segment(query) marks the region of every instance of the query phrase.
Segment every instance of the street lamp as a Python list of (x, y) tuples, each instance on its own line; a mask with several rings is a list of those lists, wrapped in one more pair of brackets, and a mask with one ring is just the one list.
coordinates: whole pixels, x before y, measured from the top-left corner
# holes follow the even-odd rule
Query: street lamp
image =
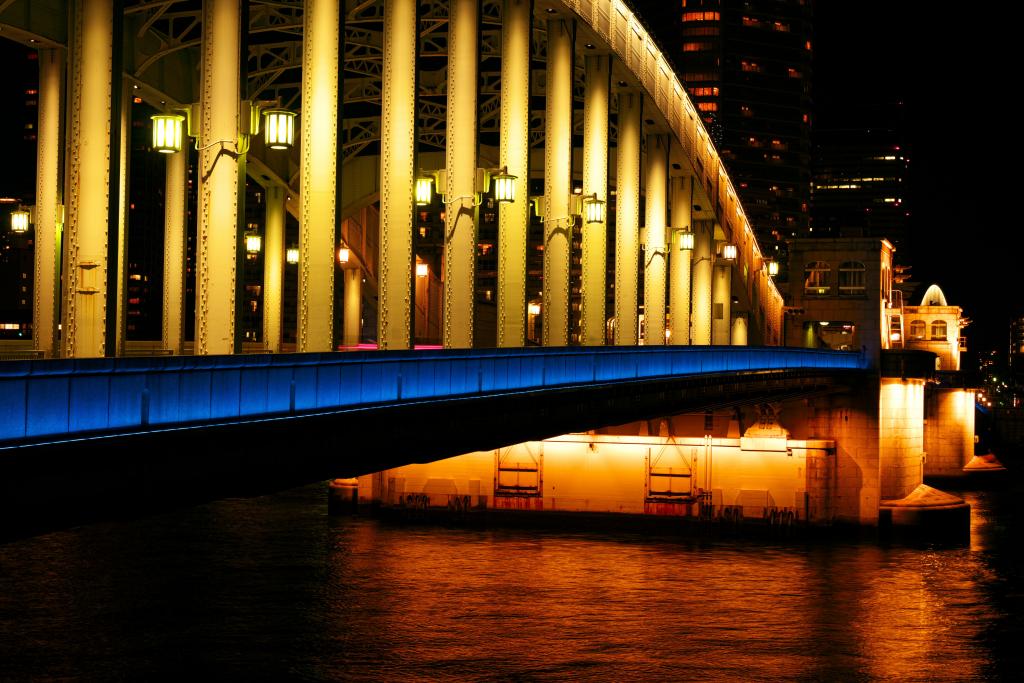
[(426, 278), (428, 274), (428, 266), (426, 262), (418, 261), (415, 266), (415, 274), (417, 278)]
[(721, 253), (720, 256), (722, 260), (732, 261), (736, 260), (737, 256), (737, 248), (735, 244), (727, 244), (722, 245)]
[(29, 211), (23, 208), (19, 208), (11, 213), (11, 231), (16, 234), (23, 234), (28, 231), (31, 220)]
[(158, 114), (151, 117), (153, 128), (153, 139), (152, 143), (153, 149), (161, 153), (169, 154), (178, 152), (182, 149), (183, 127), (185, 116), (178, 114)]
[(679, 231), (679, 249), (682, 251), (692, 251), (694, 248), (694, 234), (689, 231)]
[(290, 265), (296, 265), (299, 261), (299, 249), (296, 247), (289, 247), (286, 251), (286, 262)]
[(584, 219), (587, 224), (598, 223), (603, 223), (605, 219), (605, 202), (597, 197), (597, 192), (582, 198), (582, 211)]
[[(518, 177), (507, 173), (507, 166), (496, 169), (477, 168), (473, 194), (450, 198), (442, 193), (442, 202), (446, 206), (465, 199), (472, 200), (474, 206), (479, 206), (482, 202), (482, 195), (490, 191), (492, 180), (494, 184), (494, 198), (500, 203), (509, 203), (515, 200), (515, 181)], [(419, 206), (429, 205), (433, 197), (433, 186), (435, 182), (439, 187), (447, 185), (447, 172), (444, 168), (430, 171), (422, 171), (416, 180), (414, 191), (415, 203)]]
[(416, 179), (415, 188), (415, 202), (417, 206), (425, 206), (429, 205), (432, 199), (434, 178), (427, 175), (422, 175)]
[(768, 274), (772, 277), (778, 276), (779, 271), (779, 262), (771, 259), (768, 263)]
[(267, 147), (271, 149), (280, 150), (291, 148), (294, 144), (295, 122), (296, 113), (282, 109), (270, 109), (263, 112), (264, 120), (264, 140)]
[(247, 234), (245, 237), (246, 250), (249, 255), (254, 255), (260, 252), (262, 244), (262, 239), (260, 235), (256, 234)]
[(343, 245), (338, 248), (337, 257), (339, 265), (343, 266), (349, 262), (350, 258), (350, 249)]

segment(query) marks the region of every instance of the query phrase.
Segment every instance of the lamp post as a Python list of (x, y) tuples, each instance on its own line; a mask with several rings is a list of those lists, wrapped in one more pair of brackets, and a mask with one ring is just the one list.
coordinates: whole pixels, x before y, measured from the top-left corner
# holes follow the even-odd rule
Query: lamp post
[(31, 221), (31, 215), (30, 210), (20, 207), (11, 213), (11, 231), (16, 234), (23, 234), (28, 232)]

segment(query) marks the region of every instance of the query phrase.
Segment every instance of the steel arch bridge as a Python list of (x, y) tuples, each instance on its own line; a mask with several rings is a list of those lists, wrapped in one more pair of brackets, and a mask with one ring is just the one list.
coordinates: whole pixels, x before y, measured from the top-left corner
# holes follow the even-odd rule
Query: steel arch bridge
[[(412, 340), (414, 186), (418, 175), (433, 164), (445, 211), (443, 344), (454, 349), (472, 346), (474, 278), (482, 169), (516, 176), (516, 199), (498, 210), (497, 345), (522, 347), (528, 316), (524, 266), (531, 207), (543, 216), (543, 344), (566, 346), (574, 320), (569, 292), (580, 291), (579, 343), (604, 345), (607, 319), (615, 318), (615, 344), (635, 345), (642, 306), (647, 344), (777, 344), (781, 341), (782, 301), (727, 172), (685, 88), (645, 28), (624, 0), (122, 0), (6, 0), (0, 3), (1, 34), (41, 50), (35, 335), (37, 348), (49, 356), (83, 357), (118, 354), (123, 338), (123, 237), (126, 229), (124, 104), (130, 94), (166, 111), (187, 109), (200, 158), (196, 354), (236, 353), (236, 266), (242, 238), (238, 178), (247, 175), (266, 188), (279, 223), (287, 209), (301, 222), (298, 351), (333, 349), (334, 256), (339, 236), (352, 250), (342, 311), (347, 342), (358, 335), (359, 307), (368, 289), (378, 299), (378, 347), (406, 349)], [(269, 203), (264, 339), (267, 350), (279, 351), (283, 236), (272, 235)], [(272, 105), (298, 112), (300, 139), (288, 154), (265, 149), (249, 119), (255, 110)], [(164, 347), (182, 352), (181, 293), (164, 293)], [(369, 238), (351, 239), (344, 220), (379, 204), (379, 228)], [(595, 222), (584, 222), (573, 187), (614, 209)], [(168, 197), (184, 197), (184, 162), (169, 154)], [(615, 228), (614, 286), (606, 280), (606, 229)], [(168, 238), (166, 268), (183, 271), (182, 247)], [(581, 233), (579, 281), (572, 269), (574, 228)], [(179, 234), (184, 217), (167, 212), (166, 235)], [(541, 201), (528, 199), (530, 178), (544, 182)], [(681, 233), (691, 233), (692, 248), (680, 249)], [(614, 293), (614, 311), (604, 308)]]

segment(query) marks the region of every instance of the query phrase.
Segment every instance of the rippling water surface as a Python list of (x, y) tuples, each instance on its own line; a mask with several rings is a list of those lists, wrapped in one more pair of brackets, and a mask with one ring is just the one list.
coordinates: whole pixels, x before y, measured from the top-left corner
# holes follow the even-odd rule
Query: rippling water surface
[(926, 680), (1013, 679), (1020, 674), (1024, 612), (1020, 569), (1012, 561), (1021, 530), (1013, 503), (1022, 491), (968, 494), (975, 510), (970, 548), (890, 548), (875, 543), (781, 544), (727, 539), (703, 540), (502, 529), (480, 530), (386, 524), (367, 517), (328, 518), (322, 485), (261, 498), (223, 501), (139, 520), (91, 525), (0, 545), (0, 679), (80, 677), (137, 679), (167, 676), (393, 680), (547, 680), (551, 679), (652, 680)]

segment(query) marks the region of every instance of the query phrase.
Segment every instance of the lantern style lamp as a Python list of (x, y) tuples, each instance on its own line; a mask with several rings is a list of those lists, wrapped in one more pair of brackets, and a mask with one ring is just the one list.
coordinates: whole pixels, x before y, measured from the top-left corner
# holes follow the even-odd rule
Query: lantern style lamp
[(492, 177), (494, 188), (494, 195), (496, 200), (500, 203), (510, 203), (515, 201), (515, 181), (518, 177), (507, 173), (507, 168), (502, 168), (497, 174)]
[(689, 231), (681, 231), (679, 234), (679, 249), (682, 251), (692, 251), (694, 247), (694, 234)]
[(264, 112), (264, 140), (267, 148), (279, 150), (290, 149), (294, 144), (295, 122), (296, 113), (281, 109), (271, 109)]
[(773, 260), (768, 262), (768, 272), (770, 276), (774, 277), (778, 275), (779, 271), (779, 265), (778, 261)]
[(30, 211), (20, 208), (11, 213), (11, 232), (18, 234), (23, 234), (28, 231), (30, 223)]
[(737, 248), (735, 244), (725, 244), (722, 246), (721, 257), (723, 260), (734, 261), (737, 257)]
[(605, 219), (605, 202), (598, 198), (596, 192), (583, 198), (582, 202), (584, 219), (587, 224), (596, 223), (603, 223)]
[(296, 247), (289, 247), (286, 251), (286, 262), (290, 265), (296, 265), (299, 261), (299, 249)]
[(533, 302), (528, 304), (528, 313), (535, 316), (541, 314), (541, 307), (540, 303)]
[(151, 117), (153, 128), (153, 149), (161, 153), (169, 154), (179, 152), (182, 148), (183, 126), (186, 117), (179, 114), (159, 114)]
[(415, 202), (417, 206), (426, 206), (431, 203), (433, 195), (433, 178), (426, 175), (422, 175), (416, 178), (415, 189)]
[(337, 254), (338, 263), (342, 266), (348, 263), (350, 259), (350, 249), (343, 245), (339, 247)]
[(428, 273), (428, 267), (426, 262), (417, 262), (415, 268), (415, 273), (417, 278), (423, 278), (427, 277)]
[(247, 234), (245, 237), (246, 251), (250, 254), (256, 254), (260, 252), (262, 244), (261, 236), (257, 234)]

